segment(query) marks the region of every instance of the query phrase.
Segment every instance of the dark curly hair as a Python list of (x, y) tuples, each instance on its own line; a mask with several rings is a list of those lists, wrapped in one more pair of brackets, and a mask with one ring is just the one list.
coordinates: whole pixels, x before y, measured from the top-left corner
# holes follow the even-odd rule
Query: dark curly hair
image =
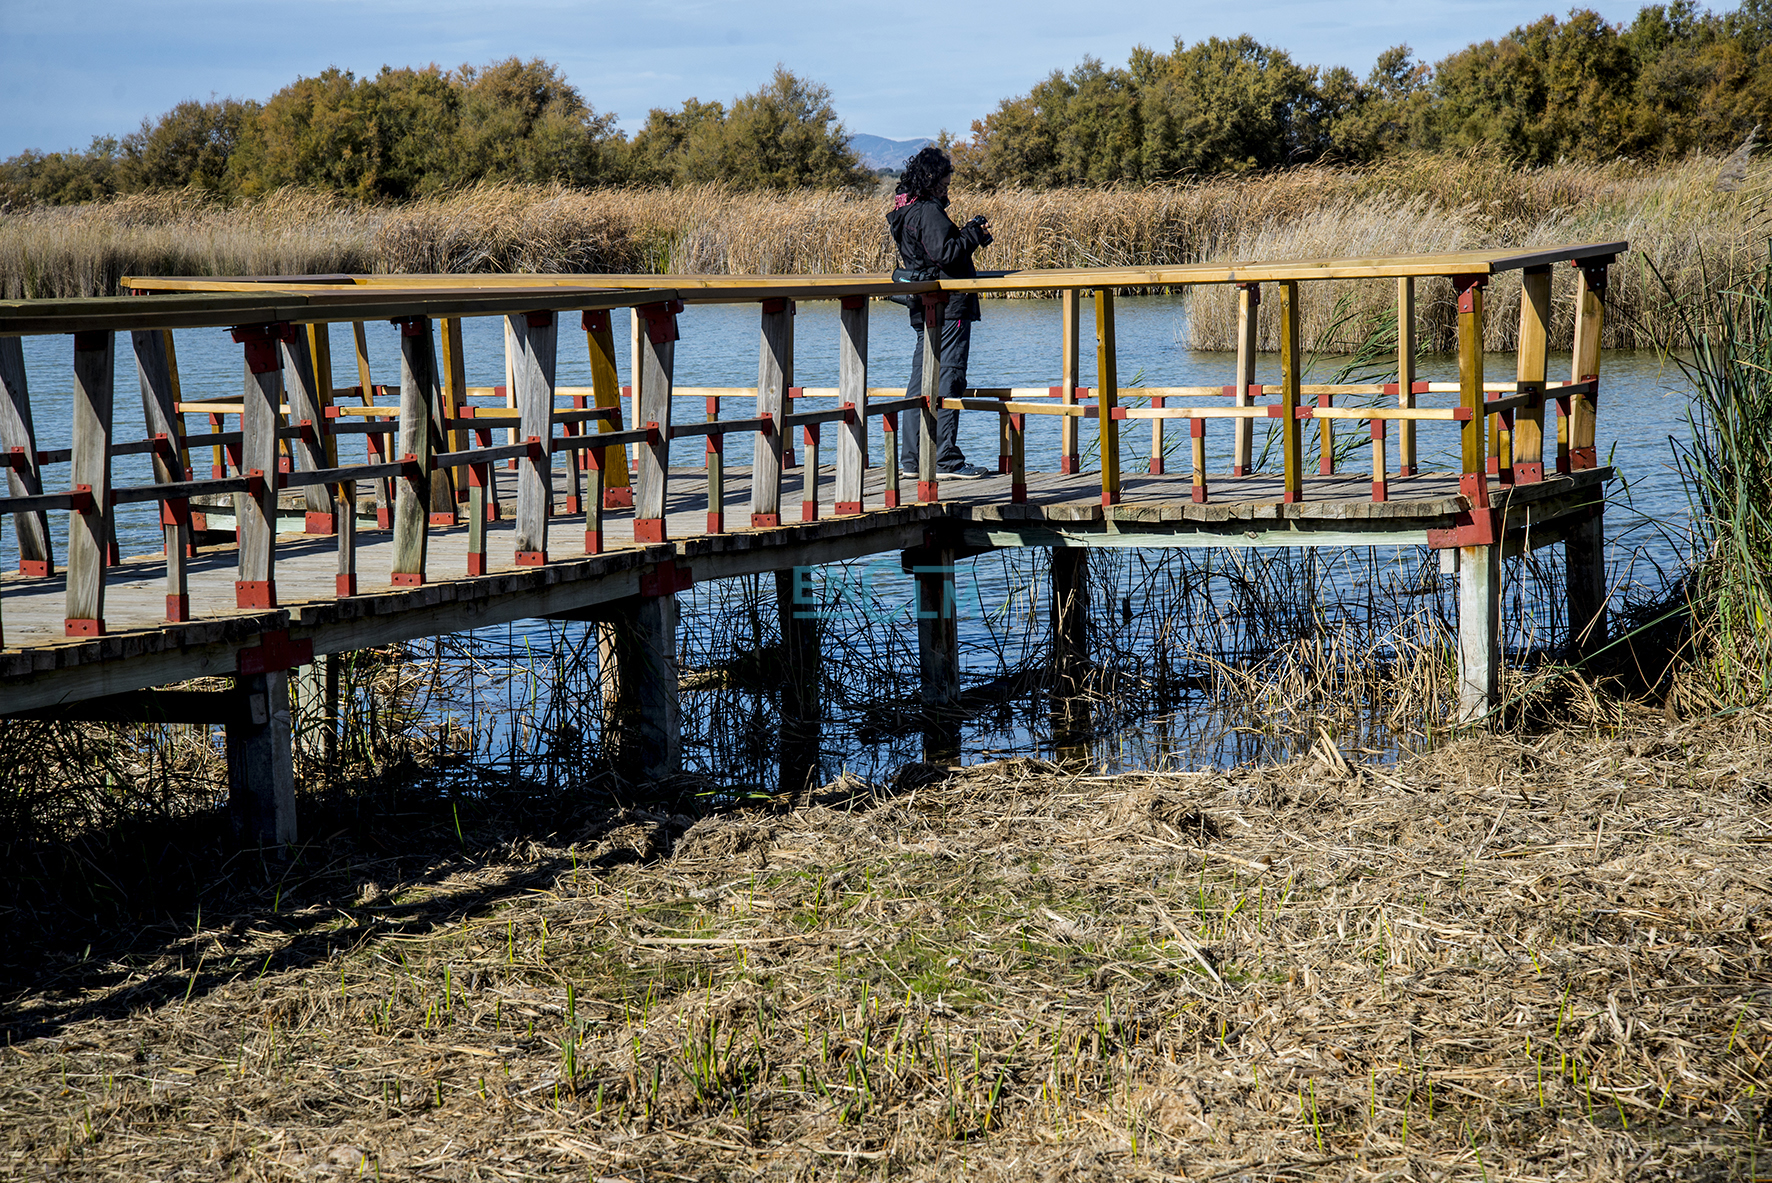
[(898, 190), (918, 199), (929, 200), (934, 199), (939, 182), (953, 172), (953, 166), (948, 154), (935, 146), (926, 146), (906, 160)]

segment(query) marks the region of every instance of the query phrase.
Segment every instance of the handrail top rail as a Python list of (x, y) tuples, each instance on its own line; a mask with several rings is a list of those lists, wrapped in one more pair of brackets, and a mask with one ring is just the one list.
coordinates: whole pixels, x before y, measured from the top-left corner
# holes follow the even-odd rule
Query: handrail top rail
[(680, 274), (433, 274), (296, 277), (123, 277), (121, 286), (143, 291), (248, 293), (268, 289), (292, 293), (347, 293), (369, 289), (416, 293), (439, 289), (478, 292), (612, 289), (643, 297), (627, 304), (674, 298), (690, 303), (749, 302), (773, 298), (830, 299), (930, 291), (983, 292), (1048, 291), (1338, 279), (1479, 276), (1587, 260), (1608, 261), (1629, 250), (1628, 240), (1387, 256), (1200, 263), (1157, 266), (1042, 269), (987, 273), (975, 279), (945, 279), (927, 284), (895, 283), (883, 272), (842, 275)]
[(155, 295), (0, 301), (0, 336), (59, 334), (85, 331), (202, 328), (283, 322), (298, 323), (484, 315), (550, 310), (596, 310), (667, 301), (676, 297), (674, 290), (617, 288), (609, 285), (586, 286), (581, 282), (575, 285), (456, 285), (440, 291), (436, 284), (370, 288), (366, 285), (230, 284), (218, 291), (190, 284)]

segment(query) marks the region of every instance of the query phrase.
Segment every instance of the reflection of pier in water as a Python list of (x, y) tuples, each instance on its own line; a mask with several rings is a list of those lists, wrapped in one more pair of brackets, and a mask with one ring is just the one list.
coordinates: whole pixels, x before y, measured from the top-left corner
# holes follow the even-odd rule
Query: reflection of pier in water
[[(1623, 243), (1527, 251), (1246, 265), (1038, 272), (900, 286), (880, 277), (315, 277), (305, 280), (126, 279), (133, 297), (0, 304), (0, 425), (23, 569), (1, 581), (0, 713), (226, 723), (236, 812), (249, 839), (287, 842), (296, 834), (288, 695), (292, 675), (325, 698), (331, 654), (538, 616), (597, 622), (606, 729), (635, 777), (668, 778), (680, 765), (676, 597), (693, 582), (774, 573), (781, 630), (781, 789), (803, 790), (819, 753), (819, 622), (801, 609), (793, 570), (897, 551), (915, 581), (922, 708), (931, 759), (957, 754), (960, 690), (953, 582), (957, 562), (997, 548), (1043, 547), (1052, 555), (1052, 729), (1061, 750), (1089, 733), (1089, 552), (1102, 548), (1430, 545), (1458, 572), (1460, 715), (1475, 721), (1497, 705), (1502, 555), (1564, 544), (1573, 645), (1590, 644), (1605, 631), (1600, 558), (1605, 481), (1593, 444), (1606, 270)], [(998, 422), (998, 475), (943, 483), (933, 461), (937, 341), (926, 340), (921, 396), (867, 387), (869, 301), (907, 292), (934, 311), (955, 290), (1055, 290), (1064, 352), (1057, 383), (1038, 389), (977, 388), (941, 406)], [(1243, 331), (1232, 381), (1223, 387), (1120, 388), (1114, 330), (1114, 288), (1236, 283)], [(1303, 384), (1298, 302), (1312, 279), (1394, 282), (1401, 331), (1394, 384)], [(755, 387), (673, 388), (676, 316), (686, 302), (758, 303), (761, 347)], [(72, 333), (72, 448), (37, 448), (19, 334)], [(195, 400), (181, 393), (169, 329), (232, 326), (247, 370), (243, 397)], [(1435, 385), (1414, 380), (1414, 282), (1449, 275), (1458, 294), (1459, 381)], [(824, 390), (794, 386), (794, 300), (840, 300), (839, 386)], [(1483, 287), (1502, 270), (1524, 272), (1516, 374), (1496, 381), (1483, 373)], [(1574, 262), (1575, 346), (1570, 382), (1551, 382), (1544, 371), (1556, 262)], [(460, 318), (505, 316), (506, 384), (466, 385)], [(119, 345), (136, 359), (148, 437), (115, 439), (111, 372)], [(140, 559), (115, 554), (115, 505), (157, 505), (165, 549)], [(402, 325), (400, 383), (378, 387), (371, 376), (362, 323), (378, 317)], [(1265, 295), (1279, 304), (1280, 382), (1255, 382), (1255, 308)], [(584, 330), (593, 384), (569, 389), (554, 382), (562, 324)], [(1424, 428), (1458, 435), (1460, 472), (1418, 472), (1415, 435)], [(609, 309), (634, 307), (633, 387), (619, 387)], [(1075, 342), (1086, 290), (1093, 291), (1098, 388), (1083, 387)], [(350, 324), (360, 384), (334, 388), (331, 327)], [(1038, 415), (1060, 420), (1058, 455), (1029, 463), (1026, 427)], [(901, 415), (921, 417), (920, 471), (899, 472), (897, 432)], [(155, 482), (115, 488), (112, 456), (149, 455)], [(1230, 442), (1229, 473), (1208, 473), (1206, 433), (1215, 420)], [(1188, 472), (1165, 472), (1165, 429), (1188, 430)], [(218, 673), (235, 679), (231, 692), (177, 692), (153, 688)], [(1254, 471), (1256, 428), (1277, 437), (1278, 471)], [(1370, 463), (1351, 473), (1341, 427), (1370, 437)], [(672, 467), (671, 440), (700, 439), (704, 464)], [(52, 555), (47, 514), (69, 514), (67, 554)], [(705, 397), (703, 421), (674, 419), (672, 398)], [(1122, 474), (1142, 434), (1150, 445), (1139, 475)], [(1082, 472), (1084, 433), (1095, 437), (1100, 471)]]

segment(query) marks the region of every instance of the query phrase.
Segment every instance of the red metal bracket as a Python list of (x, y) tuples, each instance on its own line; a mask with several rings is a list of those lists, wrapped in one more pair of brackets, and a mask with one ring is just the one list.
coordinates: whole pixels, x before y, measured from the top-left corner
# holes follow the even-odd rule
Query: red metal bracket
[(544, 566), (547, 562), (547, 555), (545, 551), (516, 551), (515, 556), (515, 563), (519, 566)]
[(103, 618), (66, 618), (65, 623), (65, 635), (72, 637), (93, 637), (105, 635), (105, 622)]
[(358, 576), (354, 573), (340, 573), (335, 578), (335, 590), (338, 597), (343, 598), (355, 596), (358, 590)]
[(539, 310), (526, 313), (526, 323), (529, 328), (546, 328), (554, 323), (554, 313), (550, 310)]
[(277, 370), (281, 364), (277, 349), (278, 342), (294, 342), (296, 329), (287, 322), (276, 322), (268, 324), (235, 327), (230, 331), (234, 342), (244, 345), (247, 364), (252, 373), (261, 374)]
[(1240, 282), (1235, 285), (1238, 289), (1249, 293), (1251, 306), (1259, 305), (1261, 289), (1259, 282)]
[(1459, 313), (1471, 313), (1475, 311), (1475, 293), (1486, 287), (1489, 282), (1489, 276), (1468, 274), (1452, 277), (1457, 299), (1457, 308)]
[(188, 498), (174, 497), (161, 502), (161, 516), (160, 521), (163, 526), (175, 526), (190, 525), (191, 515)]
[(20, 573), (30, 577), (48, 577), (50, 573), (50, 565), (48, 560), (38, 560), (20, 559), (19, 568)]
[(693, 585), (692, 569), (678, 564), (674, 559), (659, 564), (649, 569), (642, 570), (640, 577), (640, 595), (651, 597), (674, 594), (689, 590)]
[(236, 580), (236, 602), (238, 608), (261, 609), (273, 609), (277, 606), (274, 580), (253, 581)]
[(395, 587), (415, 587), (422, 586), (425, 582), (425, 575), (421, 572), (398, 572), (390, 574), (390, 584)]
[(762, 311), (766, 314), (779, 314), (785, 312), (790, 315), (797, 315), (797, 306), (795, 301), (789, 298), (780, 297), (766, 299), (762, 301)]
[(841, 298), (840, 303), (841, 308), (845, 310), (857, 310), (866, 307), (868, 300), (867, 296), (846, 296)]
[(390, 323), (400, 326), (402, 337), (412, 337), (424, 335), (428, 332), (428, 318), (423, 316), (391, 319)]
[(645, 518), (635, 517), (634, 522), (634, 538), (637, 543), (661, 543), (665, 541), (665, 518)]
[(605, 509), (632, 507), (634, 503), (633, 490), (631, 486), (606, 488), (604, 494), (604, 505)]
[(73, 487), (69, 508), (71, 512), (84, 514), (94, 511), (94, 502), (93, 489), (90, 484), (78, 484)]
[(314, 647), (311, 639), (292, 641), (286, 629), (262, 633), (259, 645), (238, 650), (236, 660), (236, 673), (247, 676), (281, 671), (312, 662), (314, 658)]
[(587, 310), (582, 313), (581, 322), (583, 330), (587, 332), (610, 332), (611, 322), (609, 310)]
[(839, 516), (847, 516), (858, 515), (863, 512), (863, 503), (859, 501), (837, 501), (834, 506), (834, 513)]
[(752, 513), (751, 518), (751, 528), (772, 528), (781, 525), (779, 513), (772, 514), (758, 513)]
[(175, 594), (165, 596), (166, 612), (166, 619), (170, 622), (185, 622), (191, 619), (190, 607), (188, 594)]
[(684, 303), (679, 298), (641, 306), (637, 310), (645, 319), (648, 337), (653, 344), (662, 344), (679, 340), (679, 330), (676, 320), (676, 315), (684, 310)]
[(1440, 549), (1495, 544), (1499, 538), (1501, 513), (1500, 509), (1474, 509), (1456, 514), (1454, 527), (1447, 529), (1431, 529), (1427, 531), (1429, 548)]

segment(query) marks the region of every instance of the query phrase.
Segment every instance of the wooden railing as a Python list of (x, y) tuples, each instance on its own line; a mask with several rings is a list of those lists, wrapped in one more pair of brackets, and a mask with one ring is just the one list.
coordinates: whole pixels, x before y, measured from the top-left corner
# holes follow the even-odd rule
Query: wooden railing
[[(1277, 264), (1264, 269), (1050, 272), (907, 286), (872, 277), (703, 280), (695, 287), (671, 277), (581, 277), (372, 277), (350, 287), (127, 278), (135, 289), (220, 293), (0, 305), (0, 437), (11, 485), (0, 512), (15, 515), (22, 570), (38, 578), (54, 573), (47, 513), (69, 513), (65, 626), (70, 637), (104, 633), (104, 569), (115, 561), (115, 506), (151, 502), (158, 508), (166, 560), (166, 619), (190, 619), (187, 564), (204, 521), (192, 499), (233, 494), (238, 609), (275, 608), (279, 489), (302, 489), (306, 533), (337, 536), (337, 596), (358, 595), (358, 495), (368, 482), (378, 527), (392, 532), (391, 586), (412, 588), (440, 575), (427, 560), (429, 531), (467, 521), (469, 577), (489, 572), (486, 523), (510, 517), (517, 566), (547, 564), (561, 550), (553, 539), (555, 456), (565, 459), (565, 514), (584, 516), (584, 555), (605, 550), (607, 511), (630, 509), (635, 543), (665, 541), (672, 440), (702, 438), (708, 534), (724, 533), (728, 441), (750, 436), (749, 529), (783, 525), (782, 476), (803, 447), (801, 521), (823, 514), (824, 426), (836, 431), (829, 509), (840, 516), (899, 506), (898, 415), (915, 412), (922, 424), (916, 500), (939, 501), (935, 417), (940, 408), (998, 417), (1000, 470), (1011, 474), (1009, 501), (1028, 499), (1028, 417), (1058, 417), (1059, 452), (1047, 470), (1078, 473), (1081, 427), (1095, 423), (1103, 504), (1122, 500), (1122, 426), (1149, 423), (1149, 473), (1163, 475), (1167, 423), (1188, 422), (1193, 502), (1210, 499), (1205, 432), (1211, 419), (1230, 421), (1233, 478), (1252, 474), (1255, 421), (1277, 422), (1283, 501), (1305, 498), (1304, 423), (1318, 425), (1318, 474), (1334, 473), (1338, 422), (1369, 425), (1373, 501), (1390, 496), (1389, 425), (1397, 424), (1397, 477), (1417, 473), (1417, 426), (1445, 422), (1460, 434), (1460, 489), (1473, 508), (1488, 509), (1488, 484), (1531, 484), (1546, 477), (1546, 407), (1555, 408), (1554, 472), (1594, 467), (1598, 356), (1606, 267), (1623, 243), (1532, 253), (1363, 262), (1360, 267)], [(1113, 287), (1143, 283), (1235, 282), (1241, 326), (1233, 382), (1223, 386), (1119, 388)], [(941, 307), (957, 290), (1048, 289), (1061, 294), (1062, 374), (1046, 388), (977, 387), (959, 398), (938, 400)], [(1298, 284), (1352, 273), (1395, 277), (1400, 334), (1395, 384), (1308, 385), (1302, 381)], [(760, 307), (760, 353), (755, 387), (677, 388), (672, 378), (683, 300), (753, 301)], [(920, 392), (868, 387), (868, 300), (898, 290), (926, 302)], [(18, 333), (73, 332), (72, 447), (38, 450)], [(187, 400), (181, 395), (172, 327), (232, 326), (249, 376), (240, 400)], [(1433, 384), (1414, 378), (1414, 283), (1428, 274), (1453, 274), (1458, 296), (1459, 381)], [(1482, 371), (1483, 286), (1491, 271), (1517, 264), (1525, 271), (1516, 378), (1489, 382)], [(838, 386), (814, 389), (793, 384), (794, 299), (839, 300)], [(1545, 376), (1552, 262), (1576, 260), (1576, 344), (1570, 382), (1550, 384)], [(505, 315), (506, 383), (470, 388), (463, 359), (462, 316)], [(111, 391), (116, 329), (127, 329), (142, 393), (146, 439), (114, 440)], [(1280, 325), (1279, 383), (1256, 382), (1255, 314), (1267, 285), (1277, 290)], [(363, 322), (383, 316), (401, 325), (399, 383), (373, 381)], [(586, 336), (591, 386), (556, 385), (560, 318), (572, 314)], [(1082, 386), (1075, 341), (1084, 289), (1093, 290), (1097, 387)], [(633, 383), (619, 386), (609, 309), (634, 308)], [(359, 383), (332, 387), (331, 325), (351, 324)], [(110, 460), (131, 453), (152, 457), (152, 483), (114, 488)], [(879, 419), (883, 449), (878, 504), (868, 504), (870, 420)], [(493, 474), (500, 464), (517, 469), (515, 504), (501, 504)], [(703, 422), (677, 422), (675, 402), (688, 395), (706, 400)], [(362, 435), (365, 462), (340, 464), (340, 441)], [(65, 490), (45, 492), (45, 468), (68, 466)], [(1458, 406), (1420, 407), (1417, 395), (1456, 392)], [(722, 400), (751, 399), (747, 416), (722, 418)], [(197, 479), (190, 455), (211, 448), (210, 476)], [(191, 416), (207, 416), (207, 432), (186, 431)], [(1385, 400), (1382, 406), (1336, 404), (1351, 397)]]

